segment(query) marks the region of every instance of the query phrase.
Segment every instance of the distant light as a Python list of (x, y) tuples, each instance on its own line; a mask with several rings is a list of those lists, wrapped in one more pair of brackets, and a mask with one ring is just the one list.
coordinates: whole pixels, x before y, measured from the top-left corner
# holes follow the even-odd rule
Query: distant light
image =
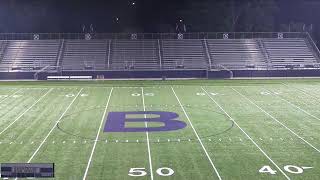
[(137, 3), (133, 2), (132, 1), (132, 5), (135, 5)]
[(179, 21), (182, 22), (184, 20), (180, 19)]

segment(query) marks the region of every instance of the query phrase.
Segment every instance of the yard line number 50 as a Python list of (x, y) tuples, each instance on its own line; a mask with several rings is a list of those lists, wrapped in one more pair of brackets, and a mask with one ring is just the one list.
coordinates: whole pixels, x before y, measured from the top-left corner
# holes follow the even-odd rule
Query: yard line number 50
[[(147, 174), (146, 169), (144, 168), (131, 168), (129, 171), (128, 175), (133, 177), (137, 177), (146, 176)], [(172, 176), (174, 174), (174, 170), (170, 169), (172, 168), (165, 167), (161, 167), (163, 168), (158, 168), (156, 171), (156, 173), (160, 176)]]

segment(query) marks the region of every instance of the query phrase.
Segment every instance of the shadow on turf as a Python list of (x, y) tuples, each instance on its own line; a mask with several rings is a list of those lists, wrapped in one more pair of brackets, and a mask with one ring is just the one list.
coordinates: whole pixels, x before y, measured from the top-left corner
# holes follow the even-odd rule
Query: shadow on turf
[[(225, 114), (221, 113), (222, 112), (213, 111), (211, 106), (196, 106), (196, 108), (202, 110), (216, 113), (221, 115), (225, 117), (225, 121), (226, 121), (231, 124), (224, 130), (220, 132), (204, 136), (200, 136), (200, 139), (205, 139), (220, 135), (226, 133), (231, 130), (234, 126), (234, 122), (228, 118)], [(149, 143), (164, 143), (181, 142), (185, 142), (198, 141), (198, 139), (196, 138), (183, 138), (181, 139), (170, 139), (170, 141), (166, 140), (159, 140), (161, 141), (155, 140), (149, 140)], [(58, 130), (62, 132), (71, 136), (79, 138), (85, 140), (90, 140), (95, 141), (95, 137), (87, 137), (83, 136), (80, 134), (75, 134), (66, 130), (62, 127), (61, 128), (60, 121), (56, 126)], [(60, 120), (62, 120), (73, 115), (76, 115), (81, 113), (99, 109), (103, 109), (106, 107), (101, 107), (97, 106), (99, 107), (94, 107), (83, 110), (81, 112), (77, 112), (66, 115)], [(108, 143), (147, 143), (147, 141), (146, 140), (138, 141), (140, 142), (134, 141), (115, 140), (113, 141), (108, 141)], [(174, 105), (170, 106), (164, 105), (157, 105), (159, 106), (154, 106), (152, 107), (165, 108), (171, 107), (182, 108), (178, 105)], [(133, 107), (137, 107), (135, 106), (111, 106), (110, 107), (124, 108)], [(194, 106), (190, 105), (189, 105), (185, 107), (185, 109), (194, 108)], [(99, 140), (99, 139), (97, 140), (103, 142), (106, 140)]]

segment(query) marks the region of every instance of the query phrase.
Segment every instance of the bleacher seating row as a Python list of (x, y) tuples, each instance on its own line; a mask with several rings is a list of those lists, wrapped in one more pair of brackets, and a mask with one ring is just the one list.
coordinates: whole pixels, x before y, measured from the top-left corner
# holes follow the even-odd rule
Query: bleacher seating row
[(255, 68), (259, 69), (274, 68), (287, 68), (291, 66), (298, 67), (311, 67), (315, 64), (319, 64), (319, 59), (314, 56), (314, 52), (307, 39), (299, 38), (288, 38), (286, 39), (226, 39), (160, 40), (20, 40), (0, 41), (0, 71), (4, 69), (17, 70), (37, 70), (47, 66), (61, 66), (66, 70), (104, 70), (108, 69), (117, 70), (124, 70), (128, 69), (133, 70), (172, 69), (207, 69), (209, 65), (215, 66), (220, 65), (228, 69), (246, 69)]
[(160, 64), (158, 54), (159, 50), (158, 48), (158, 44), (156, 40), (115, 40), (111, 42), (110, 57), (110, 64), (113, 69), (158, 69)]
[(229, 39), (227, 40), (207, 40), (210, 54), (211, 58), (215, 64), (219, 64), (224, 66), (230, 69), (239, 68), (243, 69), (248, 67), (253, 66), (257, 68), (266, 68), (268, 63), (267, 64), (267, 59), (263, 56), (262, 52), (259, 47), (257, 40), (253, 39), (237, 39), (233, 40)]
[(64, 42), (64, 48), (62, 58), (62, 65), (65, 69), (76, 70), (87, 69), (91, 69), (102, 70), (106, 68), (106, 61), (107, 51), (109, 40), (92, 40), (88, 41), (80, 40), (69, 40)]
[(2, 55), (1, 65), (4, 66), (8, 65), (14, 68), (30, 68), (30, 66), (35, 67), (44, 67), (50, 65), (55, 65), (57, 60), (57, 55), (60, 45), (60, 40), (54, 40), (34, 41), (30, 41), (22, 40), (24, 41), (15, 40), (13, 41), (4, 42), (1, 44), (6, 44), (5, 49)]
[(315, 57), (314, 57), (310, 48), (308, 48), (307, 43), (304, 39), (282, 39), (280, 40), (276, 39), (268, 40), (270, 39), (267, 39), (263, 40), (264, 45), (272, 64), (274, 68), (281, 68), (287, 65), (294, 66), (296, 67), (299, 66), (311, 65), (317, 63), (317, 61)]

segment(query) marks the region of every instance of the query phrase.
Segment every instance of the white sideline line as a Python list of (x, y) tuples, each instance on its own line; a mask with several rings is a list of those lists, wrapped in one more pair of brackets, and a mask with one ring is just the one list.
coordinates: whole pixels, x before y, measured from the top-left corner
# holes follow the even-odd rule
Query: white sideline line
[(30, 163), (31, 161), (38, 152), (42, 146), (46, 141), (47, 139), (56, 127), (57, 125), (64, 116), (67, 111), (68, 111), (71, 106), (75, 101), (80, 94), (83, 89), (84, 88), (82, 88), (75, 97), (69, 105), (62, 114), (56, 122), (52, 128), (43, 140), (39, 146), (30, 158), (27, 163)]
[(40, 101), (48, 94), (54, 89), (52, 88), (49, 90), (36, 101), (27, 109), (21, 114), (12, 122), (5, 128), (0, 132), (0, 135), (3, 133), (9, 128), (17, 121), (26, 113), (32, 108)]
[(318, 149), (302, 137), (297, 134), (292, 130), (285, 125), (273, 116), (259, 106), (247, 97), (235, 89), (234, 88), (230, 88), (233, 90), (248, 101), (252, 104), (254, 105), (263, 112), (270, 117), (275, 121), (279, 123), (279, 124), (285, 128), (293, 134), (306, 143), (311, 147), (316, 150), (316, 151), (320, 153), (320, 150)]
[(4, 101), (10, 97), (14, 95), (23, 89), (18, 89), (18, 90), (6, 97), (0, 101), (0, 104)]
[(265, 156), (273, 165), (277, 167), (277, 168), (286, 178), (286, 179), (290, 180), (290, 179), (278, 165), (267, 155), (253, 139), (245, 132), (231, 116), (220, 106), (221, 105), (217, 103), (208, 93), (202, 86), (201, 88), (207, 95), (221, 110), (225, 114), (229, 117), (231, 121), (233, 121), (236, 126), (244, 133), (247, 137)]
[(108, 109), (110, 100), (112, 95), (113, 89), (114, 88), (112, 88), (109, 94), (106, 106), (105, 107), (105, 108), (100, 124), (95, 140), (91, 153), (89, 158), (85, 172), (83, 178), (83, 180), (87, 180), (86, 179), (88, 172), (89, 169), (91, 164), (95, 149), (96, 145), (97, 144), (101, 129), (106, 115), (107, 109)]
[[(320, 118), (319, 118), (316, 116), (310, 113), (296, 105), (287, 100), (276, 94), (275, 94), (278, 98), (286, 102), (297, 109), (298, 109), (308, 115), (320, 121)], [(265, 90), (270, 92), (268, 89), (262, 88)]]
[(198, 140), (201, 145), (201, 146), (205, 153), (210, 163), (219, 179), (219, 180), (223, 179), (220, 176), (220, 175), (214, 164), (209, 155), (200, 138), (197, 132), (192, 124), (190, 119), (183, 106), (175, 92), (172, 86), (171, 88), (180, 106), (188, 120), (190, 125), (194, 132)]
[[(146, 131), (147, 142), (148, 152), (149, 163), (150, 171), (151, 180), (153, 180), (153, 174), (152, 163), (151, 152), (150, 148), (149, 135), (148, 131)], [(142, 86), (141, 88), (142, 94), (143, 110), (146, 111), (144, 96), (144, 90)], [(145, 122), (145, 126), (146, 128), (148, 127), (147, 122)], [(144, 118), (146, 118), (146, 115), (144, 115)]]

